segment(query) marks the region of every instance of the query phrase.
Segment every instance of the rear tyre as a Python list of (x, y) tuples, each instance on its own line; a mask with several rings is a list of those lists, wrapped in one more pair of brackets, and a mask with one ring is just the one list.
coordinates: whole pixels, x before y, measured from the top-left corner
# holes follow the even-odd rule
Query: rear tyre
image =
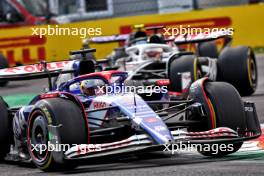
[(209, 41), (207, 42), (202, 42), (197, 44), (197, 53), (199, 57), (203, 57), (218, 58), (218, 52), (217, 48), (216, 43), (215, 41)]
[[(9, 66), (8, 62), (4, 57), (4, 55), (3, 57), (0, 53), (0, 69), (8, 68)], [(7, 85), (9, 83), (6, 81), (0, 81), (0, 87), (3, 87)]]
[(1, 96), (0, 98), (0, 145), (0, 160), (4, 159), (7, 153), (8, 154), (10, 150), (10, 146), (11, 142), (10, 137), (12, 136), (11, 131), (10, 121), (8, 117), (8, 107), (6, 103), (5, 102)]
[(182, 73), (190, 73), (190, 78), (184, 79), (185, 80), (191, 79), (189, 80), (191, 80), (190, 84), (195, 81), (201, 77), (201, 71), (199, 62), (196, 56), (194, 55), (185, 55), (183, 56), (178, 57), (180, 58), (176, 58), (170, 63), (169, 68), (170, 66), (169, 73), (169, 77), (172, 91), (180, 92), (185, 91), (182, 89), (186, 86), (183, 85), (182, 78)]
[[(58, 131), (60, 140), (61, 138), (60, 144), (64, 144), (72, 146), (74, 144), (87, 144), (87, 132), (86, 123), (82, 115), (81, 109), (77, 105), (72, 102), (68, 100), (56, 98), (50, 98), (52, 99), (42, 100), (37, 103), (35, 107), (30, 116), (29, 124), (28, 129), (28, 150), (35, 165), (44, 171), (50, 171), (67, 170), (72, 169), (77, 166), (76, 163), (72, 163), (68, 162), (63, 159), (63, 163), (57, 163), (54, 157), (50, 151), (46, 150), (43, 152), (39, 152), (35, 150), (32, 151), (32, 145), (41, 144), (48, 145), (48, 141), (50, 141), (50, 132), (48, 128), (48, 125), (56, 126), (61, 125)], [(64, 159), (64, 150), (61, 154)]]
[(224, 48), (222, 52), (220, 54), (218, 62), (218, 80), (228, 82), (235, 86), (237, 90), (238, 90), (241, 96), (248, 96), (252, 94), (256, 91), (258, 78), (257, 66), (255, 57), (254, 53), (251, 48), (250, 48), (246, 46), (238, 46), (240, 47), (232, 48), (228, 47)]
[[(205, 90), (209, 100), (209, 106), (211, 106), (214, 113), (214, 122), (208, 124), (214, 124), (215, 127), (227, 127), (232, 129), (236, 131), (239, 130), (245, 130), (246, 126), (246, 119), (244, 111), (244, 107), (240, 96), (236, 89), (231, 85), (227, 83), (221, 82), (205, 82)], [(216, 156), (214, 157), (224, 156), (235, 152), (240, 149), (243, 142), (236, 143), (226, 144), (227, 150), (224, 151), (218, 150), (218, 152), (212, 151), (198, 151), (202, 154), (206, 156)], [(209, 125), (208, 130), (212, 129), (213, 127)], [(220, 145), (222, 144), (217, 144)]]

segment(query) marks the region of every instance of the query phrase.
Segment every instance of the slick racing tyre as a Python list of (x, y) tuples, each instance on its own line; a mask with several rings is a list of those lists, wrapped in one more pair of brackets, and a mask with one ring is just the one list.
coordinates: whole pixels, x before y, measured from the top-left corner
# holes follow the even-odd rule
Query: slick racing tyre
[(206, 42), (201, 42), (196, 45), (197, 53), (199, 57), (203, 57), (218, 58), (218, 52), (217, 47), (215, 41), (210, 41)]
[[(179, 92), (184, 92), (186, 87), (189, 87), (191, 84), (193, 82), (200, 78), (202, 73), (201, 70), (199, 62), (196, 56), (194, 55), (184, 55), (177, 58), (175, 58), (169, 65), (169, 77), (172, 91)], [(172, 57), (176, 57), (178, 56), (174, 56)]]
[[(8, 68), (9, 66), (8, 62), (0, 53), (0, 69)], [(9, 83), (6, 81), (0, 81), (0, 87), (3, 87), (7, 85)]]
[(218, 62), (218, 73), (217, 73), (219, 81), (223, 81), (228, 82), (235, 86), (236, 88), (239, 92), (241, 96), (247, 96), (252, 94), (256, 91), (258, 78), (257, 66), (255, 56), (251, 48), (250, 48), (246, 46), (238, 46), (240, 47), (232, 48), (228, 47), (224, 48), (222, 52), (220, 54)]
[[(205, 82), (205, 91), (207, 95), (209, 104), (211, 107), (214, 116), (210, 119), (213, 119), (212, 125), (208, 127), (208, 131), (209, 130), (215, 127), (227, 127), (233, 129), (234, 131), (241, 130), (245, 130), (246, 126), (246, 119), (244, 111), (244, 107), (240, 96), (236, 89), (232, 85), (228, 83), (222, 82)], [(239, 143), (225, 144), (227, 148), (224, 150), (218, 150), (217, 152), (210, 150), (211, 151), (206, 150), (198, 151), (202, 154), (206, 156), (216, 156), (214, 157), (224, 156), (236, 152), (242, 146), (243, 142), (237, 142)], [(211, 145), (217, 145), (216, 143)]]
[(0, 145), (0, 160), (2, 160), (10, 150), (10, 144), (11, 142), (10, 137), (12, 136), (11, 129), (10, 121), (8, 117), (8, 107), (6, 103), (5, 102), (1, 96), (0, 98)]
[[(54, 157), (51, 151), (47, 150), (47, 149), (41, 152), (32, 148), (38, 144), (42, 144), (47, 146), (53, 138), (61, 139), (57, 142), (60, 144), (71, 146), (74, 144), (87, 144), (88, 142), (86, 122), (79, 107), (71, 101), (63, 99), (57, 98), (49, 98), (51, 99), (42, 100), (36, 104), (30, 115), (28, 129), (28, 150), (32, 159), (33, 163), (43, 171), (50, 171), (65, 170), (72, 169), (77, 166), (76, 163), (71, 163), (64, 160), (64, 151), (60, 151), (60, 157), (63, 161), (62, 160), (59, 164)], [(57, 137), (54, 136), (54, 132), (49, 130), (48, 126), (58, 127), (58, 132)]]

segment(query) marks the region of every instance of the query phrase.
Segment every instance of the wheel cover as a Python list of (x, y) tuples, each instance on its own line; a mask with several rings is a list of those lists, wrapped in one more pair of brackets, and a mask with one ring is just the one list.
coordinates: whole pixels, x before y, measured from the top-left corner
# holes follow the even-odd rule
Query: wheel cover
[(43, 162), (47, 159), (49, 151), (48, 153), (48, 124), (46, 118), (40, 113), (38, 114), (37, 114), (33, 117), (31, 125), (29, 127), (29, 140), (30, 146), (29, 146), (31, 150), (30, 151), (35, 160), (39, 162)]

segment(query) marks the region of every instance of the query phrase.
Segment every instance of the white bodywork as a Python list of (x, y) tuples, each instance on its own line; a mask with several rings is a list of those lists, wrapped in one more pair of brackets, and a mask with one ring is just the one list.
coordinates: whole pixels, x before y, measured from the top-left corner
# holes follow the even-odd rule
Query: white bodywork
[[(164, 62), (168, 62), (167, 61), (171, 55), (172, 55), (179, 52), (177, 48), (172, 48), (171, 46), (164, 44), (139, 44), (141, 45), (137, 45), (126, 48), (126, 53), (130, 56), (127, 58), (123, 58), (118, 60), (116, 64), (120, 66), (120, 70), (124, 70), (128, 72), (129, 74), (128, 80), (132, 75), (132, 74), (136, 72), (145, 66), (154, 61), (157, 61), (152, 58), (150, 58), (146, 57), (145, 53), (150, 51), (154, 51), (161, 50), (162, 54), (160, 60), (160, 61)], [(129, 59), (129, 61), (125, 60), (128, 59)]]

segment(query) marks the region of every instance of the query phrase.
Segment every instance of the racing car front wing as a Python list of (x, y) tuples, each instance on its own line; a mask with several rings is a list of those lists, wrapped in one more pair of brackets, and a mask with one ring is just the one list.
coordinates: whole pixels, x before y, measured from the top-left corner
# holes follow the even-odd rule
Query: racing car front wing
[[(77, 145), (69, 149), (65, 154), (66, 159), (85, 159), (103, 157), (103, 156), (118, 155), (147, 151), (163, 151), (168, 144), (158, 145), (154, 143), (148, 135), (144, 134), (134, 135), (126, 139), (117, 142), (101, 144), (88, 144)], [(234, 143), (240, 141), (248, 140), (256, 137), (255, 135), (251, 136), (243, 137), (239, 137), (237, 132), (229, 128), (222, 127), (203, 132), (187, 132), (181, 129), (173, 131), (171, 131), (175, 141), (171, 141), (169, 144), (175, 144), (173, 145), (182, 144), (203, 144), (226, 143)]]

